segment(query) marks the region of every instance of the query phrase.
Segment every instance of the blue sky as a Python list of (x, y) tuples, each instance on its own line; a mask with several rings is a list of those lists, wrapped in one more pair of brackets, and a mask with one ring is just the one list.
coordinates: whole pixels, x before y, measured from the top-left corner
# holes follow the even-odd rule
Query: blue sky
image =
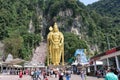
[(85, 5), (90, 4), (99, 0), (79, 0), (85, 4)]

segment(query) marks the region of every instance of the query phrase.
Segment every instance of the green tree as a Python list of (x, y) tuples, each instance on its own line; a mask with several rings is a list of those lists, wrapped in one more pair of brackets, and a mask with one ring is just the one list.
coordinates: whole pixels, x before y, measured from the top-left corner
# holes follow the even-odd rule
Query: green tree
[(66, 62), (73, 57), (74, 57), (75, 50), (78, 49), (87, 49), (88, 48), (86, 42), (82, 40), (76, 35), (75, 34), (66, 32), (65, 34), (64, 32), (65, 44), (64, 42), (65, 48), (65, 58), (66, 56), (65, 60)]
[(23, 40), (23, 39), (18, 33), (14, 33), (12, 34), (11, 34), (9, 38), (5, 38), (3, 42), (4, 42), (5, 46), (6, 55), (10, 53), (14, 56), (12, 57), (18, 57), (20, 49), (22, 48)]

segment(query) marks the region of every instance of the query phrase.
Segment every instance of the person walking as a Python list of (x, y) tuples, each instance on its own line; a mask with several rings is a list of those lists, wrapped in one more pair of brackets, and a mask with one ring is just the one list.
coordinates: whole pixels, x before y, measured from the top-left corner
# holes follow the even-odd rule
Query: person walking
[(36, 80), (39, 80), (37, 79), (41, 80), (40, 76), (41, 72), (39, 69), (37, 70), (36, 71)]
[(111, 67), (105, 77), (105, 80), (118, 80), (118, 78), (116, 74), (114, 74), (114, 69), (112, 68)]
[(29, 72), (27, 68), (25, 71), (26, 76), (27, 75), (28, 75)]
[(20, 70), (19, 75), (19, 80), (22, 78), (23, 74), (22, 70)]
[(70, 76), (68, 72), (66, 74), (66, 80), (70, 80)]
[(81, 70), (80, 73), (81, 78), (82, 80), (86, 80), (85, 74), (85, 70)]
[(33, 73), (33, 77), (32, 75), (33, 80), (36, 80), (37, 76), (36, 73), (36, 69)]
[(48, 80), (47, 76), (45, 76), (44, 80)]
[(62, 71), (59, 75), (59, 80), (63, 80), (64, 73)]

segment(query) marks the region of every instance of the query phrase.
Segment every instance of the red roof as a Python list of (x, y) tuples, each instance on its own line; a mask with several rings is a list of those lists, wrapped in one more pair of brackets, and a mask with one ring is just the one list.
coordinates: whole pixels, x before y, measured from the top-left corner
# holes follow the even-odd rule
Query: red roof
[(111, 54), (115, 52), (116, 52), (116, 48), (112, 48), (114, 49), (108, 50), (106, 51), (106, 55)]
[(99, 54), (96, 55), (91, 58), (90, 60), (96, 60), (100, 58), (102, 56), (111, 54), (115, 52), (120, 51), (120, 46), (119, 46), (115, 48), (113, 48), (111, 49), (106, 51), (106, 52)]

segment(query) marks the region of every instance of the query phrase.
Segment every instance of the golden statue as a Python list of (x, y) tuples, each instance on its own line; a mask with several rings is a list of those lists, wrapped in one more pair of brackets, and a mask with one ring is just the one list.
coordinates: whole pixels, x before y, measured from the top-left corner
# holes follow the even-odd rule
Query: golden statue
[(54, 65), (59, 65), (59, 64), (61, 60), (61, 55), (62, 57), (62, 65), (64, 65), (64, 38), (63, 34), (59, 31), (57, 24), (55, 23), (53, 28), (53, 30), (51, 26), (49, 29), (50, 31), (47, 37), (48, 52), (48, 66), (50, 62), (50, 60), (53, 64)]

